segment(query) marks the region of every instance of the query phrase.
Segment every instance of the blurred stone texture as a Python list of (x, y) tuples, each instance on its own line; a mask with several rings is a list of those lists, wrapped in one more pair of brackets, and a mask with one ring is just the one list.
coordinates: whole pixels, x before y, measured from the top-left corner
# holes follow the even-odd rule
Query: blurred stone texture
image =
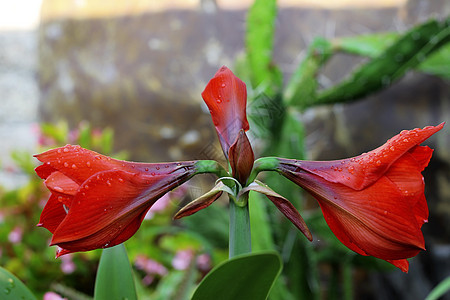
[[(66, 119), (72, 127), (82, 120), (87, 120), (97, 127), (111, 126), (116, 132), (116, 148), (129, 150), (134, 160), (155, 161), (208, 158), (212, 148), (217, 149), (215, 131), (200, 94), (207, 82), (221, 65), (232, 66), (237, 56), (243, 52), (246, 10), (251, 1), (212, 1), (110, 2), (66, 1), (65, 5), (55, 0), (44, 0), (39, 38), (39, 63), (40, 115), (43, 121), (52, 122)], [(403, 129), (433, 125), (450, 120), (450, 83), (432, 76), (410, 72), (407, 76), (385, 90), (355, 103), (314, 108), (307, 111), (302, 116), (307, 128), (307, 145), (311, 159), (340, 159), (373, 149)], [(401, 1), (382, 1), (386, 5), (372, 6), (359, 1), (357, 6), (343, 6), (331, 8), (307, 5), (307, 1), (280, 1), (276, 29), (275, 63), (280, 66), (286, 79), (290, 76), (305, 53), (305, 49), (315, 36), (333, 37), (387, 31), (402, 31), (433, 16), (442, 17), (450, 15), (450, 3), (445, 0), (411, 0), (406, 4)], [(398, 273), (372, 276), (372, 299), (391, 299), (396, 296), (406, 299), (422, 299), (437, 282), (450, 272), (450, 137), (448, 126), (426, 143), (437, 150), (426, 173), (427, 193), (430, 209), (430, 224), (424, 226), (428, 251), (421, 254), (413, 262), (409, 276)], [(348, 74), (361, 59), (345, 55), (336, 55), (319, 76), (322, 86), (327, 86)]]

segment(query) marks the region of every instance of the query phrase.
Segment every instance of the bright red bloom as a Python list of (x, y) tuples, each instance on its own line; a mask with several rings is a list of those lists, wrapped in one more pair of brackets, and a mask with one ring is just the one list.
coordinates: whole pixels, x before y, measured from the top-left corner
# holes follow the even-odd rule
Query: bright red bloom
[(247, 96), (246, 85), (237, 77), (227, 67), (223, 66), (217, 72), (214, 77), (210, 80), (202, 93), (202, 96), (210, 111), (224, 154), (228, 159), (230, 147), (236, 140), (241, 129), (247, 132), (249, 126), (246, 115), (246, 108)]
[(300, 161), (280, 158), (278, 170), (285, 176), (308, 191), (318, 200), (326, 221), (338, 239), (350, 249), (360, 254), (374, 256), (392, 263), (405, 272), (409, 271), (407, 259), (416, 255), (425, 248), (421, 227), (428, 220), (428, 210), (424, 192), (424, 182), (421, 173), (428, 164), (433, 150), (426, 146), (418, 146), (424, 141), (443, 127), (443, 123), (435, 127), (431, 126), (402, 132), (389, 140), (382, 146), (372, 151), (353, 158), (331, 161)]
[(89, 150), (76, 146), (67, 146), (50, 150), (36, 156), (43, 164), (36, 168), (36, 173), (45, 180), (45, 184), (50, 191), (51, 195), (41, 215), (38, 226), (46, 227), (53, 234), (51, 245), (58, 245), (61, 249), (57, 251), (57, 256), (72, 252), (85, 251), (101, 248), (111, 247), (127, 240), (137, 231), (146, 213), (155, 202), (167, 192), (191, 178), (197, 172), (195, 161), (151, 164), (143, 163), (134, 163), (112, 159)]

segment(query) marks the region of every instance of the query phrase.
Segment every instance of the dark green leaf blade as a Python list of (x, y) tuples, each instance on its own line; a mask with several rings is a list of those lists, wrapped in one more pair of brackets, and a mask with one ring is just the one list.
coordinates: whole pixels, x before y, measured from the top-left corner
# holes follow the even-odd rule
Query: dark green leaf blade
[(248, 254), (237, 256), (221, 264), (215, 268), (205, 277), (197, 288), (192, 298), (194, 300), (205, 300), (214, 299), (218, 300), (251, 299), (253, 300), (266, 299), (273, 284), (281, 271), (282, 265), (279, 255), (275, 252), (263, 252)]
[(94, 300), (111, 299), (125, 299), (130, 300), (137, 299), (136, 291), (131, 268), (124, 245), (122, 244), (113, 247), (104, 249), (100, 260), (95, 283)]

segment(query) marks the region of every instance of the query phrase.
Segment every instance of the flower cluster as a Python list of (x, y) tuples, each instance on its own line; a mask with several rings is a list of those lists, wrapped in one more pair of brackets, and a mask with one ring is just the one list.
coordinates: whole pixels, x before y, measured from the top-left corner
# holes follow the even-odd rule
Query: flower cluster
[[(338, 239), (350, 249), (362, 255), (369, 255), (388, 261), (406, 272), (408, 268), (408, 259), (425, 249), (421, 226), (428, 220), (428, 211), (424, 191), (422, 172), (431, 158), (432, 149), (419, 145), (432, 135), (443, 128), (444, 124), (401, 132), (377, 149), (353, 158), (331, 161), (304, 161), (274, 157), (266, 157), (255, 160), (253, 150), (246, 133), (249, 129), (246, 113), (246, 85), (226, 67), (221, 67), (203, 91), (202, 96), (210, 111), (224, 154), (230, 165), (230, 173), (214, 161), (194, 161), (150, 164), (129, 162), (112, 159), (81, 147), (69, 145), (42, 153), (35, 157), (44, 163), (35, 169), (51, 193), (38, 225), (46, 228), (53, 234), (51, 245), (59, 245), (57, 256), (73, 252), (109, 247), (124, 242), (136, 232), (150, 207), (166, 193), (200, 173), (213, 173), (222, 178), (212, 190), (181, 209), (174, 217), (179, 218), (190, 215), (212, 204), (224, 192), (230, 193), (230, 198), (237, 201), (250, 191), (262, 193), (311, 241), (312, 236), (305, 222), (290, 201), (278, 194), (255, 178), (260, 171), (276, 171), (309, 192), (319, 203), (326, 221)], [(230, 183), (223, 178), (232, 178), (234, 182)]]

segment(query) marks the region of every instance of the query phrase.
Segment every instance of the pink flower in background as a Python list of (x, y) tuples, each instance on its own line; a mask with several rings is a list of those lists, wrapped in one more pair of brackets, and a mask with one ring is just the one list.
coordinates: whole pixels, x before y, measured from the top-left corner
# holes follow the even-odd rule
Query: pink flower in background
[(67, 298), (64, 298), (58, 294), (53, 292), (46, 292), (43, 297), (43, 300), (67, 300)]
[(72, 259), (72, 257), (69, 253), (68, 255), (62, 256), (61, 259), (62, 260), (61, 267), (62, 272), (66, 274), (70, 274), (74, 272), (76, 270), (76, 266)]
[(23, 229), (17, 226), (9, 233), (8, 238), (8, 239), (12, 244), (16, 244), (21, 242), (22, 240), (23, 233)]
[(175, 269), (180, 270), (184, 270), (188, 268), (194, 256), (194, 254), (192, 250), (181, 250), (176, 253), (176, 254), (173, 260), (172, 261), (172, 265)]

